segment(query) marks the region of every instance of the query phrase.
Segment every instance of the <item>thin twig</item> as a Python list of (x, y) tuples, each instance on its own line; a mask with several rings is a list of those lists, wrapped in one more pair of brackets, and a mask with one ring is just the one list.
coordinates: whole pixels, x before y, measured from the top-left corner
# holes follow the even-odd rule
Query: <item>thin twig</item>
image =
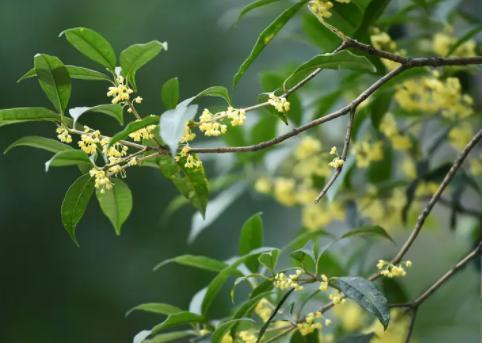
[(269, 318), (264, 324), (260, 330), (256, 343), (259, 343), (268, 327), (271, 322), (277, 314), (284, 303), (288, 298), (290, 295), (294, 290), (294, 288), (292, 288), (286, 292), (271, 314)]
[(414, 331), (417, 313), (417, 308), (414, 308), (409, 310), (411, 313), (410, 323), (409, 326), (407, 334), (404, 341), (405, 343), (409, 343)]

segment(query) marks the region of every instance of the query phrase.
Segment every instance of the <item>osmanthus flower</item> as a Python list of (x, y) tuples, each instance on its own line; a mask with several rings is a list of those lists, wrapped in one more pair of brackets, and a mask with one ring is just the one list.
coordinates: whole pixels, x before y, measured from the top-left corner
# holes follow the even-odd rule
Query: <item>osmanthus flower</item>
[(284, 113), (289, 112), (290, 108), (290, 103), (285, 97), (281, 96), (277, 96), (273, 93), (269, 93), (268, 95), (269, 99), (268, 98), (268, 103), (275, 108), (277, 112)]
[[(313, 0), (309, 1), (308, 6), (311, 12), (316, 16), (321, 19), (326, 18), (328, 18), (332, 16), (331, 10), (334, 6), (332, 2), (327, 0)], [(350, 3), (351, 0), (335, 0), (336, 2), (345, 4)]]
[(398, 309), (391, 309), (390, 312), (390, 317), (391, 318), (390, 324), (386, 330), (378, 320), (374, 320), (372, 325), (363, 330), (364, 332), (369, 333), (373, 332), (375, 334), (370, 342), (373, 343), (404, 343), (410, 326), (410, 315), (404, 315), (404, 310)]
[(184, 129), (183, 135), (180, 140), (180, 143), (187, 143), (195, 139), (196, 137), (196, 135), (192, 130), (189, 124), (190, 123), (186, 123)]
[(90, 176), (95, 178), (95, 188), (99, 189), (100, 193), (106, 193), (104, 192), (109, 191), (113, 188), (113, 184), (110, 178), (105, 170), (98, 168), (92, 168), (89, 172)]
[(332, 304), (337, 305), (345, 303), (346, 299), (342, 293), (338, 291), (334, 291), (336, 292), (330, 294), (329, 297), (329, 299), (334, 303)]
[(254, 186), (256, 191), (260, 193), (266, 194), (271, 192), (273, 187), (273, 185), (271, 181), (268, 177), (262, 176), (257, 179)]
[(324, 202), (317, 204), (312, 203), (302, 208), (302, 223), (305, 228), (310, 231), (316, 231), (321, 229), (325, 226), (335, 221), (339, 220), (343, 220), (345, 217), (345, 212), (343, 204), (337, 201), (334, 201), (330, 203)]
[(218, 122), (214, 114), (211, 113), (208, 109), (204, 109), (199, 119), (199, 130), (204, 133), (205, 136), (219, 136), (227, 132), (227, 125)]
[(267, 298), (262, 298), (256, 305), (254, 311), (263, 322), (266, 322), (270, 317), (272, 313), (274, 308), (273, 304), (266, 299)]
[(383, 159), (384, 154), (383, 153), (383, 144), (381, 141), (371, 142), (367, 140), (358, 141), (353, 144), (351, 149), (351, 153), (355, 156), (357, 168), (367, 168), (371, 162), (379, 161)]
[(221, 342), (222, 343), (233, 343), (234, 341), (232, 335), (228, 333), (229, 334), (226, 334), (222, 337)]
[(294, 153), (294, 157), (298, 160), (303, 160), (313, 156), (317, 153), (319, 153), (322, 149), (322, 143), (318, 140), (310, 136), (304, 136), (296, 148)]
[(195, 155), (190, 153), (191, 149), (192, 148), (188, 145), (184, 145), (179, 153), (175, 158), (176, 162), (182, 161), (181, 160), (181, 159), (185, 158), (184, 167), (186, 168), (193, 169), (198, 168), (202, 166), (202, 161)]
[(395, 150), (405, 151), (411, 149), (412, 145), (412, 142), (409, 136), (400, 132), (397, 126), (397, 123), (392, 113), (388, 112), (385, 115), (380, 125), (380, 131), (384, 133), (386, 137), (390, 140)]
[(275, 179), (274, 184), (274, 196), (277, 201), (286, 206), (292, 206), (296, 204), (296, 199), (295, 194), (296, 184), (295, 180), (291, 178), (286, 178), (280, 177)]
[[(378, 28), (374, 28), (372, 33), (370, 37), (371, 44), (377, 49), (395, 53), (399, 55), (405, 55), (405, 50), (399, 49), (397, 43), (392, 39), (388, 33), (382, 31)], [(381, 61), (386, 66), (388, 70), (392, 70), (399, 66), (399, 63), (394, 61), (382, 58)]]
[(101, 135), (99, 130), (93, 130), (86, 126), (84, 126), (84, 132), (81, 136), (81, 138), (79, 142), (78, 141), (78, 145), (82, 151), (89, 155), (95, 155), (99, 143), (100, 143), (101, 139), (100, 137)]
[(154, 133), (152, 132), (156, 129), (156, 125), (149, 125), (147, 126), (129, 134), (129, 136), (132, 140), (136, 142), (140, 142), (144, 139), (148, 140), (154, 138)]
[(356, 303), (348, 299), (345, 303), (339, 305), (334, 307), (333, 311), (337, 321), (344, 330), (349, 332), (353, 332), (359, 330), (365, 323), (366, 315), (363, 309)]
[(276, 274), (273, 281), (273, 286), (281, 290), (287, 290), (292, 288), (296, 291), (300, 291), (304, 289), (304, 287), (298, 283), (298, 278), (305, 273), (302, 269), (298, 269), (292, 274), (288, 275), (282, 272)]
[(226, 112), (222, 112), (221, 115), (224, 116), (224, 115), (231, 120), (231, 125), (234, 126), (243, 126), (246, 120), (246, 111), (243, 109), (236, 109), (232, 107), (228, 107)]
[[(458, 39), (452, 35), (453, 28), (447, 27), (446, 32), (436, 33), (433, 37), (432, 44), (432, 48), (434, 52), (438, 55), (442, 57), (446, 57)], [(458, 46), (451, 54), (451, 56), (462, 57), (471, 57), (476, 56), (476, 42), (472, 39), (468, 39)]]
[(470, 123), (466, 122), (462, 122), (450, 130), (448, 134), (448, 137), (450, 145), (457, 150), (462, 150), (465, 146), (471, 139), (474, 133), (474, 128)]
[[(131, 95), (134, 91), (130, 88), (129, 88), (125, 79), (122, 75), (118, 75), (115, 79), (115, 85), (108, 88), (107, 97), (112, 97), (112, 104), (124, 104), (129, 101)], [(138, 97), (136, 102), (141, 102), (142, 98)]]
[(408, 260), (397, 265), (395, 265), (387, 261), (380, 259), (377, 263), (376, 267), (380, 270), (380, 274), (386, 277), (391, 278), (403, 277), (407, 275), (405, 267), (406, 268), (410, 268), (412, 265), (412, 261)]
[(323, 274), (319, 277), (321, 277), (320, 285), (319, 286), (319, 290), (322, 291), (327, 291), (329, 287), (329, 281), (328, 277), (324, 274)]
[(308, 335), (312, 333), (316, 330), (318, 330), (322, 328), (322, 324), (319, 322), (314, 321), (323, 317), (320, 311), (315, 311), (317, 312), (311, 312), (306, 315), (303, 322), (297, 323), (297, 328), (301, 335), (304, 336)]
[(257, 341), (257, 336), (254, 331), (250, 330), (244, 330), (239, 332), (238, 336), (241, 341), (245, 343), (256, 343)]
[(415, 191), (415, 196), (416, 198), (429, 197), (433, 195), (438, 189), (439, 188), (439, 184), (435, 182), (431, 181), (427, 181), (423, 182), (420, 182), (417, 186), (417, 187)]
[(56, 130), (58, 140), (62, 142), (70, 144), (71, 142), (72, 144), (72, 137), (69, 133), (68, 128), (63, 125), (60, 125)]

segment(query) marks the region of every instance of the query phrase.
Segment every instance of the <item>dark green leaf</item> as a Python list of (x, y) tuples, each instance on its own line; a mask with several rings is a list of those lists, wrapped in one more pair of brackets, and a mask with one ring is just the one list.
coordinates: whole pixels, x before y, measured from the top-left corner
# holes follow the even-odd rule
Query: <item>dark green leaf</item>
[(246, 59), (241, 65), (238, 71), (235, 75), (233, 80), (233, 84), (236, 85), (249, 67), (262, 51), (273, 39), (277, 34), (285, 25), (298, 11), (307, 1), (300, 1), (287, 9), (283, 12), (271, 23), (262, 31), (257, 40), (252, 50), (249, 55)]
[(23, 137), (17, 140), (11, 144), (5, 149), (4, 154), (8, 153), (12, 149), (16, 147), (23, 146), (27, 146), (45, 150), (50, 152), (55, 153), (66, 150), (72, 149), (72, 147), (56, 140), (43, 137), (39, 136), (26, 136), (28, 137)]
[(129, 310), (126, 314), (126, 316), (130, 315), (132, 312), (136, 311), (140, 311), (158, 314), (166, 315), (170, 315), (176, 313), (181, 312), (183, 311), (179, 308), (175, 306), (169, 304), (161, 303), (144, 303), (146, 304), (141, 304)]
[(120, 235), (122, 226), (128, 217), (132, 209), (132, 194), (127, 184), (120, 179), (113, 179), (113, 189), (104, 191), (104, 192), (97, 190), (96, 194), (101, 210), (111, 222), (117, 235)]
[(103, 36), (91, 29), (83, 27), (78, 27), (65, 30), (59, 36), (65, 35), (68, 42), (80, 52), (92, 60), (112, 70), (116, 67), (116, 55), (111, 45)]
[(166, 265), (171, 263), (175, 263), (200, 269), (210, 271), (219, 272), (228, 266), (227, 264), (221, 261), (207, 257), (203, 256), (191, 255), (182, 255), (177, 257), (165, 260), (157, 265), (153, 268), (154, 271), (159, 269)]
[[(239, 248), (239, 254), (244, 255), (250, 252), (255, 249), (263, 246), (263, 241), (264, 233), (263, 222), (261, 217), (261, 213), (257, 213), (251, 217), (244, 223), (240, 233)], [(253, 258), (246, 261), (246, 266), (253, 272), (257, 271), (258, 263), (257, 258)]]
[(290, 253), (290, 256), (300, 264), (305, 270), (314, 271), (315, 271), (315, 265), (316, 267), (315, 259), (316, 261), (314, 250), (314, 245), (312, 241), (308, 241), (303, 247), (294, 251)]
[(74, 126), (80, 116), (87, 112), (93, 112), (106, 114), (116, 120), (122, 125), (124, 124), (124, 110), (121, 105), (115, 104), (106, 104), (104, 105), (99, 105), (91, 107), (76, 107), (69, 109), (69, 114), (74, 120)]
[(197, 323), (202, 322), (205, 320), (203, 316), (193, 313), (186, 311), (175, 313), (168, 316), (165, 321), (153, 327), (151, 331), (151, 336), (162, 331), (168, 329), (193, 323)]
[(94, 190), (94, 181), (89, 174), (86, 174), (81, 176), (71, 185), (67, 191), (61, 207), (61, 215), (63, 224), (74, 243), (78, 245), (75, 233), (77, 224), (79, 223), (84, 214)]
[(355, 236), (362, 235), (373, 235), (381, 237), (386, 239), (390, 241), (395, 244), (394, 240), (392, 238), (386, 231), (386, 230), (381, 227), (377, 225), (373, 225), (375, 226), (366, 226), (351, 230), (343, 234), (339, 239), (342, 239)]
[[(87, 80), (100, 81), (105, 81), (109, 82), (112, 80), (106, 74), (87, 68), (69, 65), (65, 65), (66, 68), (71, 79)], [(32, 68), (19, 78), (16, 82), (20, 82), (26, 79), (32, 78), (37, 76), (35, 68)]]
[(163, 49), (167, 51), (167, 42), (162, 43), (162, 42), (155, 40), (147, 43), (141, 44), (136, 44), (132, 45), (121, 52), (120, 57), (120, 66), (121, 66), (123, 75), (126, 76), (131, 86), (136, 90), (136, 85), (135, 76), (137, 71), (146, 64), (159, 54)]
[(359, 277), (336, 277), (330, 279), (329, 283), (344, 294), (349, 298), (355, 301), (363, 308), (367, 311), (375, 315), (382, 325), (387, 328), (390, 319), (390, 315), (387, 300), (383, 294), (383, 293), (378, 290), (374, 283), (366, 279)]
[(272, 3), (280, 1), (281, 0), (256, 0), (243, 7), (239, 15), (238, 20), (239, 20), (245, 15), (255, 9)]
[(177, 77), (175, 77), (168, 80), (162, 85), (161, 94), (163, 104), (166, 109), (171, 109), (175, 108), (178, 103), (180, 94), (179, 83), (179, 81)]
[(204, 90), (198, 94), (197, 93), (196, 98), (207, 96), (210, 97), (218, 97), (224, 99), (228, 105), (231, 105), (231, 100), (229, 94), (229, 92), (226, 87), (220, 86), (213, 86)]
[(292, 343), (318, 343), (320, 342), (319, 337), (319, 333), (317, 329), (313, 332), (307, 335), (302, 335), (298, 330), (296, 331), (295, 331), (291, 337), (289, 342)]
[(39, 83), (42, 89), (55, 108), (59, 113), (63, 114), (67, 108), (71, 93), (71, 80), (68, 72), (61, 60), (54, 56), (43, 54), (37, 54), (34, 58), (34, 65), (36, 73), (38, 77)]
[(92, 166), (92, 163), (88, 155), (84, 152), (80, 150), (69, 149), (67, 150), (59, 151), (49, 160), (45, 164), (45, 168), (47, 172), (50, 167), (80, 166), (81, 165)]
[(125, 128), (121, 131), (114, 135), (109, 142), (109, 146), (112, 146), (116, 143), (128, 137), (130, 133), (132, 133), (138, 130), (146, 127), (150, 125), (156, 125), (159, 121), (159, 117), (155, 115), (150, 115), (138, 120), (128, 123)]

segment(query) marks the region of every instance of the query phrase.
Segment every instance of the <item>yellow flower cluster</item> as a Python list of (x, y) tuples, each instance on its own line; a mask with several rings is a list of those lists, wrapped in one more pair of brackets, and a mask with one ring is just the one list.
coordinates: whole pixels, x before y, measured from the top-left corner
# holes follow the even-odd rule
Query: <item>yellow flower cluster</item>
[(417, 198), (428, 197), (432, 196), (438, 189), (439, 188), (439, 184), (435, 182), (431, 182), (429, 181), (427, 182), (420, 182), (417, 186), (415, 193), (415, 197)]
[[(339, 220), (343, 220), (345, 216), (344, 206), (340, 202), (334, 201), (330, 202), (332, 203), (324, 202), (317, 204), (310, 204), (303, 207), (302, 212), (302, 222), (305, 227), (310, 231), (316, 231), (334, 221)], [(315, 197), (311, 197), (311, 203)], [(315, 191), (315, 196), (317, 195)]]
[(272, 188), (272, 184), (269, 178), (265, 177), (261, 177), (257, 179), (254, 186), (256, 191), (260, 193), (266, 194), (271, 192)]
[(72, 143), (72, 138), (67, 128), (63, 125), (57, 127), (56, 131), (57, 135), (57, 137), (61, 142), (68, 143), (68, 144)]
[[(331, 1), (323, 0), (311, 0), (308, 5), (309, 8), (312, 13), (316, 16), (321, 19), (326, 18), (328, 18), (332, 16), (332, 14), (330, 10), (333, 8), (333, 4)], [(336, 2), (341, 3), (346, 3), (344, 4), (350, 3), (351, 0), (335, 0)]]
[(412, 266), (412, 262), (409, 260), (399, 264), (400, 265), (395, 265), (387, 261), (380, 259), (377, 264), (376, 267), (380, 270), (380, 274), (389, 278), (403, 277), (406, 276), (406, 269), (404, 268), (409, 268)]
[(471, 124), (467, 122), (462, 122), (450, 130), (448, 134), (449, 143), (457, 150), (462, 150), (465, 146), (471, 139), (474, 133), (474, 130)]
[(462, 93), (462, 89), (459, 78), (453, 77), (449, 77), (444, 80), (439, 80), (439, 73), (434, 73), (434, 76), (411, 79), (407, 80), (396, 86), (396, 90), (394, 98), (400, 107), (408, 111), (419, 111), (428, 114), (440, 113), (445, 117), (452, 120), (463, 119), (473, 114), (473, 99), (468, 95)]
[[(443, 57), (447, 56), (451, 49), (457, 41), (457, 38), (450, 34), (450, 32), (445, 33), (438, 33), (434, 35), (432, 43), (432, 48), (434, 52), (438, 55)], [(455, 50), (451, 55), (459, 57), (472, 57), (476, 55), (476, 41), (471, 39), (464, 42), (459, 46)]]
[(328, 277), (324, 274), (322, 274), (321, 277), (321, 281), (319, 286), (319, 290), (322, 291), (327, 291), (329, 287), (329, 281)]
[(192, 148), (188, 145), (184, 145), (180, 152), (179, 153), (175, 158), (176, 162), (178, 162), (183, 158), (185, 158), (184, 167), (186, 168), (193, 169), (198, 168), (202, 166), (202, 162), (197, 155), (192, 154), (190, 153), (191, 149)]
[(96, 153), (98, 145), (99, 144), (101, 143), (100, 131), (98, 130), (93, 130), (86, 126), (84, 128), (84, 132), (81, 136), (81, 140), (78, 143), (78, 145), (82, 151), (84, 151), (86, 154), (93, 155)]
[(380, 131), (384, 133), (391, 142), (395, 150), (405, 151), (410, 149), (412, 146), (412, 142), (409, 136), (403, 134), (398, 130), (396, 121), (391, 113), (386, 113), (380, 125)]
[(245, 330), (239, 332), (239, 337), (242, 342), (247, 343), (256, 343), (257, 341), (257, 335), (251, 331)]
[(295, 190), (296, 186), (295, 180), (293, 179), (284, 178), (280, 177), (275, 180), (274, 187), (274, 194), (276, 199), (282, 204), (286, 206), (292, 206), (296, 204)]
[(321, 142), (310, 136), (305, 136), (298, 145), (295, 151), (294, 155), (296, 159), (301, 160), (311, 157), (320, 152), (322, 148)]
[(222, 337), (221, 342), (222, 343), (233, 343), (234, 341), (232, 335), (228, 333), (229, 334), (226, 334)]
[(343, 304), (338, 305), (340, 306), (335, 306), (333, 310), (335, 315), (339, 321), (342, 328), (350, 333), (359, 329), (364, 325), (365, 317), (365, 313), (359, 305), (352, 301), (347, 301)]
[(200, 121), (199, 129), (207, 136), (219, 136), (227, 132), (227, 125), (218, 122), (216, 118), (208, 109), (204, 109), (199, 119)]
[(284, 113), (289, 112), (290, 108), (290, 102), (284, 97), (279, 97), (277, 96), (273, 93), (269, 93), (269, 96), (268, 103), (275, 108), (277, 112)]
[(196, 134), (191, 130), (191, 128), (187, 122), (185, 125), (185, 126), (183, 135), (180, 140), (180, 143), (187, 143), (195, 139), (196, 138)]
[(297, 328), (301, 335), (305, 336), (312, 333), (316, 330), (321, 328), (322, 327), (321, 323), (317, 322), (315, 322), (315, 319), (318, 319), (322, 317), (322, 315), (320, 311), (315, 311), (317, 312), (311, 312), (306, 315), (304, 321), (299, 323), (297, 323)]
[(354, 143), (351, 152), (355, 157), (356, 161), (357, 168), (367, 168), (370, 164), (370, 162), (383, 160), (383, 145), (381, 141), (374, 142), (372, 143), (366, 140), (362, 141), (358, 141)]
[[(372, 35), (370, 36), (370, 40), (373, 46), (377, 49), (386, 51), (394, 53), (401, 55), (405, 55), (405, 51), (398, 48), (397, 43), (392, 39), (388, 33), (379, 30), (381, 29), (375, 28)], [(396, 68), (400, 64), (391, 60), (381, 58), (382, 62), (388, 70), (392, 70)]]
[(223, 116), (227, 116), (231, 121), (231, 125), (234, 126), (243, 126), (246, 120), (246, 111), (243, 109), (236, 109), (232, 107), (228, 107), (227, 111), (220, 114)]
[(140, 142), (144, 139), (149, 140), (147, 139), (152, 139), (155, 137), (153, 132), (156, 127), (156, 125), (149, 125), (147, 126), (129, 134), (129, 136), (132, 140), (136, 142)]
[(272, 313), (273, 309), (273, 305), (266, 298), (262, 298), (257, 304), (255, 307), (254, 311), (260, 318), (263, 322), (266, 322), (270, 317)]
[(284, 273), (277, 273), (275, 276), (273, 283), (274, 287), (279, 289), (281, 290), (285, 290), (293, 288), (296, 290), (294, 291), (300, 291), (304, 289), (304, 287), (298, 283), (298, 281), (299, 277), (305, 272), (301, 269), (297, 269), (295, 273), (288, 276)]
[(345, 303), (346, 300), (342, 292), (336, 291), (336, 292), (329, 295), (329, 299), (333, 302), (334, 305), (337, 305)]
[[(366, 332), (374, 332), (375, 334), (370, 343), (404, 343), (409, 329), (410, 323), (410, 316), (404, 314), (398, 309), (392, 309), (390, 312), (390, 316), (392, 319), (387, 329), (385, 330), (382, 324), (376, 319), (371, 326), (366, 329)], [(415, 342), (412, 339), (411, 342)]]
[(107, 172), (101, 169), (97, 168), (94, 168), (89, 171), (90, 176), (95, 178), (95, 188), (99, 189), (101, 194), (106, 192), (104, 191), (108, 191), (113, 188), (113, 184), (108, 175)]
[[(107, 97), (112, 97), (112, 104), (122, 103), (121, 104), (126, 102), (130, 100), (130, 96), (134, 91), (130, 88), (129, 88), (126, 81), (123, 76), (118, 75), (115, 80), (115, 85), (108, 88)], [(136, 102), (142, 101), (142, 98), (138, 97), (140, 98), (136, 98)]]

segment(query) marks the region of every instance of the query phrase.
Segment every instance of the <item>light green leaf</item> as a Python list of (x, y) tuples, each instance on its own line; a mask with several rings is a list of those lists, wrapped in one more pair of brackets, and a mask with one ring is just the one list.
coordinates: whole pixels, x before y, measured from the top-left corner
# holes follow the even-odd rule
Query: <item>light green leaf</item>
[(231, 100), (229, 94), (229, 92), (227, 88), (222, 86), (213, 86), (204, 90), (198, 94), (197, 93), (196, 98), (207, 96), (210, 97), (218, 97), (223, 99), (228, 103), (226, 104), (231, 105)]
[(258, 261), (270, 271), (273, 272), (276, 268), (277, 263), (278, 265), (279, 254), (280, 256), (281, 250), (279, 249), (273, 249), (272, 251), (263, 253), (258, 257)]
[(76, 245), (78, 244), (75, 234), (77, 224), (79, 223), (84, 214), (94, 190), (94, 181), (89, 174), (86, 174), (81, 176), (71, 185), (67, 191), (61, 206), (61, 215), (63, 224), (67, 232)]
[(375, 315), (380, 322), (386, 329), (390, 320), (390, 315), (387, 300), (381, 291), (378, 290), (374, 283), (366, 279), (359, 277), (334, 277), (336, 278), (331, 278), (329, 282), (331, 286), (339, 290), (349, 298), (356, 302), (367, 311)]
[(377, 225), (373, 225), (375, 226), (366, 226), (351, 230), (345, 233), (340, 237), (339, 238), (340, 240), (346, 238), (361, 235), (372, 235), (387, 239), (388, 240), (395, 244), (394, 240), (393, 239), (386, 231), (386, 230), (381, 227)]
[[(88, 80), (101, 81), (105, 81), (109, 82), (112, 80), (106, 74), (87, 68), (69, 65), (65, 65), (66, 68), (71, 79)], [(20, 82), (26, 79), (32, 78), (37, 76), (35, 68), (32, 68), (19, 78), (16, 82)]]
[(176, 313), (182, 312), (183, 310), (173, 305), (162, 303), (144, 303), (146, 304), (141, 304), (129, 310), (126, 314), (126, 316), (130, 315), (132, 312), (136, 311), (140, 311), (158, 314), (166, 315), (170, 315)]
[[(264, 233), (263, 222), (261, 217), (261, 213), (257, 213), (245, 221), (241, 230), (239, 244), (239, 254), (244, 255), (255, 249), (259, 248), (263, 246), (263, 241)], [(246, 266), (253, 272), (257, 271), (258, 266), (258, 262), (256, 258), (253, 258), (246, 261)]]
[(238, 19), (239, 20), (245, 15), (255, 9), (272, 3), (280, 1), (281, 0), (256, 0), (243, 7), (242, 10), (240, 12)]
[(132, 45), (121, 52), (120, 57), (120, 66), (121, 66), (123, 75), (127, 78), (130, 84), (134, 90), (137, 88), (135, 78), (136, 72), (143, 66), (150, 61), (160, 53), (163, 49), (166, 50), (168, 49), (167, 42), (162, 42), (156, 40), (143, 44), (136, 44)]
[(297, 261), (305, 270), (315, 271), (316, 265), (315, 259), (316, 260), (313, 241), (308, 241), (303, 247), (294, 251), (290, 253), (290, 257)]
[(93, 112), (105, 114), (117, 120), (122, 126), (124, 121), (123, 114), (123, 107), (118, 104), (104, 104), (91, 107), (77, 107), (69, 109), (69, 114), (74, 120), (74, 126), (80, 117), (80, 116), (87, 112)]
[(458, 39), (450, 48), (446, 56), (450, 56), (451, 55), (463, 44), (470, 39), (475, 35), (481, 31), (482, 31), (482, 24), (479, 24), (467, 32)]
[(162, 139), (169, 147), (172, 155), (176, 155), (179, 142), (184, 133), (185, 125), (194, 118), (198, 109), (198, 105), (190, 105), (190, 104), (194, 98), (190, 98), (181, 102), (173, 109), (167, 111), (162, 114), (160, 120), (160, 135)]
[(298, 11), (308, 1), (300, 1), (287, 9), (283, 12), (271, 23), (262, 31), (257, 40), (252, 50), (249, 55), (246, 59), (241, 65), (237, 73), (234, 75), (233, 84), (236, 85), (247, 70), (253, 62), (263, 50), (273, 39), (277, 34), (284, 26)]
[(78, 27), (64, 30), (59, 36), (65, 35), (67, 41), (81, 53), (92, 60), (112, 70), (116, 67), (116, 54), (110, 43), (101, 35), (95, 31), (91, 29), (83, 27)]
[(154, 125), (158, 124), (159, 117), (155, 115), (149, 115), (139, 120), (133, 121), (126, 125), (124, 129), (113, 136), (109, 143), (109, 147), (120, 141), (128, 137), (130, 133), (132, 133), (138, 130), (146, 127), (150, 125)]
[(187, 338), (192, 336), (196, 336), (196, 333), (192, 330), (183, 330), (185, 331), (181, 331), (165, 333), (157, 335), (149, 339), (145, 340), (144, 340), (140, 343), (165, 343), (172, 342), (177, 341), (175, 342), (180, 342), (181, 339), (187, 339)]
[(56, 113), (50, 110), (45, 108), (33, 107), (26, 107), (22, 108), (0, 109), (0, 126), (2, 126), (32, 121), (41, 121), (60, 122), (60, 116)]
[(36, 73), (38, 77), (39, 83), (42, 89), (55, 108), (59, 113), (63, 114), (67, 108), (71, 93), (71, 80), (68, 72), (61, 60), (54, 56), (43, 54), (37, 54), (34, 58), (34, 65)]
[(80, 150), (69, 149), (67, 150), (59, 151), (49, 160), (45, 164), (45, 169), (47, 173), (50, 167), (55, 167), (78, 166), (92, 166), (92, 162), (87, 154)]
[(132, 194), (127, 184), (123, 181), (119, 179), (113, 179), (112, 181), (114, 184), (112, 189), (103, 193), (97, 189), (96, 194), (101, 210), (111, 222), (117, 235), (120, 235), (122, 226), (130, 214), (132, 207)]
[(161, 92), (162, 100), (163, 104), (166, 109), (171, 109), (175, 108), (178, 103), (180, 94), (179, 83), (177, 76), (166, 81), (162, 86)]
[(177, 257), (165, 260), (154, 267), (153, 270), (155, 271), (170, 263), (175, 263), (200, 269), (210, 271), (219, 272), (228, 266), (226, 263), (218, 260), (203, 256), (193, 255), (182, 255)]
[(57, 140), (47, 138), (39, 136), (26, 136), (28, 137), (23, 137), (17, 140), (11, 144), (5, 149), (4, 154), (8, 153), (12, 149), (16, 147), (22, 146), (26, 146), (45, 150), (50, 152), (55, 153), (66, 150), (72, 149), (72, 147), (66, 144), (62, 143)]
[(170, 314), (165, 321), (153, 327), (151, 331), (151, 336), (162, 331), (168, 329), (193, 323), (197, 323), (205, 321), (204, 317), (200, 315), (186, 311)]
[(159, 157), (159, 168), (164, 177), (171, 181), (183, 196), (190, 201), (192, 205), (204, 215), (208, 200), (208, 195), (209, 193), (207, 183), (207, 178), (206, 178), (203, 165), (197, 168), (185, 168), (183, 159), (177, 162), (170, 156), (164, 155)]

